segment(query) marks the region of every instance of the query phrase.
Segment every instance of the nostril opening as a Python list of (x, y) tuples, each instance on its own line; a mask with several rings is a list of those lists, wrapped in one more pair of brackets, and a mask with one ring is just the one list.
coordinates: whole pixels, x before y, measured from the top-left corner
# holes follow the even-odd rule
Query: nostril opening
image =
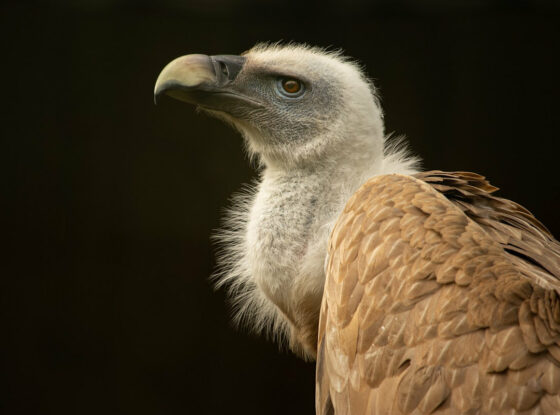
[(229, 73), (227, 67), (223, 62), (219, 61), (220, 69), (223, 75), (227, 77), (228, 77)]

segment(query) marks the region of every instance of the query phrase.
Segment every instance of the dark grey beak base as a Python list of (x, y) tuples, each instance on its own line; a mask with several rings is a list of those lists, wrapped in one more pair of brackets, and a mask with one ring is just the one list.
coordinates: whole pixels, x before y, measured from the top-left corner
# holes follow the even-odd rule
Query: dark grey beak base
[(235, 80), (246, 61), (245, 57), (233, 55), (219, 55), (211, 56), (197, 54), (193, 55), (187, 55), (176, 59), (168, 64), (159, 75), (154, 91), (154, 100), (156, 104), (164, 94), (189, 103), (204, 105), (216, 100), (210, 96), (218, 94), (224, 94), (229, 96), (237, 95), (228, 90), (228, 86)]

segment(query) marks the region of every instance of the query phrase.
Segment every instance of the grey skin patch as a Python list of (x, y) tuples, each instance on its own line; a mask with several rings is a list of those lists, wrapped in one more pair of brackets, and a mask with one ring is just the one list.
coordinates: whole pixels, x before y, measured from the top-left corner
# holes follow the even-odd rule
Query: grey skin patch
[[(341, 108), (341, 95), (336, 93), (338, 86), (331, 81), (318, 77), (311, 82), (304, 74), (298, 74), (277, 69), (258, 67), (243, 68), (236, 81), (235, 90), (248, 97), (253, 97), (264, 104), (262, 108), (251, 111), (249, 121), (266, 134), (273, 143), (280, 144), (299, 142), (321, 135), (329, 125), (328, 121), (336, 118)], [(276, 90), (277, 82), (280, 77), (292, 77), (302, 80), (307, 91), (302, 95), (296, 98), (290, 98), (280, 95)]]

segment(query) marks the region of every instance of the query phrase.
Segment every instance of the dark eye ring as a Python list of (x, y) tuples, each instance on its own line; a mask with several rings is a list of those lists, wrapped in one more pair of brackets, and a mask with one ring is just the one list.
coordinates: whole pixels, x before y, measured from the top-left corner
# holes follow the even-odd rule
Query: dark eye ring
[(304, 83), (294, 78), (280, 78), (277, 83), (277, 89), (283, 96), (291, 98), (295, 98), (301, 96), (305, 92), (305, 88)]

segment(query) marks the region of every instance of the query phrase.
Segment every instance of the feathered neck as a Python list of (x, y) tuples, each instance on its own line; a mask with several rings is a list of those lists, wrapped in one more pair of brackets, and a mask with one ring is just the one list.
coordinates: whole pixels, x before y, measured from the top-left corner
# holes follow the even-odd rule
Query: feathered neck
[(221, 248), (218, 258), (220, 267), (216, 277), (218, 286), (227, 285), (236, 309), (236, 321), (257, 331), (267, 333), (299, 354), (308, 357), (314, 357), (318, 314), (324, 279), (324, 266), (328, 242), (332, 228), (347, 200), (368, 179), (377, 175), (394, 173), (411, 174), (417, 172), (418, 159), (410, 156), (400, 139), (385, 143), (385, 151), (373, 160), (359, 156), (354, 163), (333, 162), (293, 169), (284, 169), (273, 166), (265, 167), (255, 185), (236, 198), (223, 227), (217, 235)]

